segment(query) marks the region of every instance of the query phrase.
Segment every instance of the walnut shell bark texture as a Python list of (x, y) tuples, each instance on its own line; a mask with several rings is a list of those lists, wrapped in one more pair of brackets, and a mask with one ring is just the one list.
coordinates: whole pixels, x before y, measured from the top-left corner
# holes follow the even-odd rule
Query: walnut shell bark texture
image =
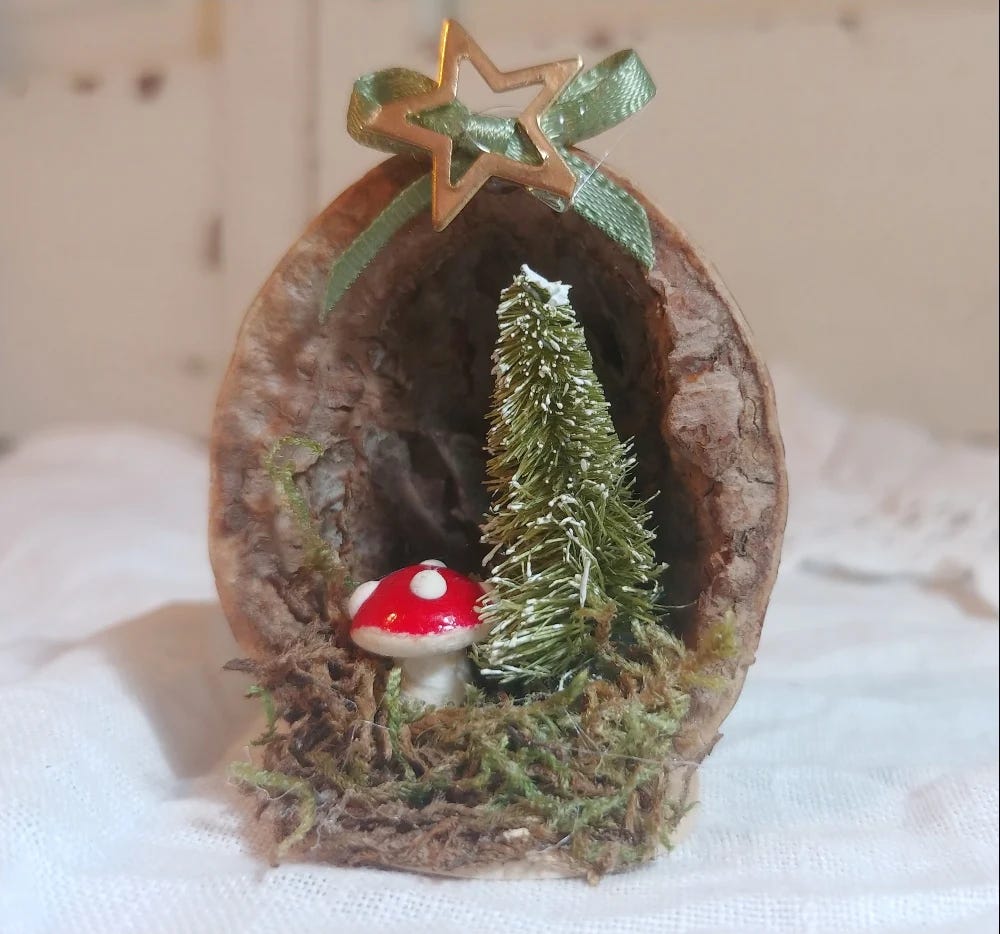
[[(314, 446), (290, 451), (295, 483), (320, 535), (353, 580), (369, 580), (431, 556), (467, 573), (481, 570), (480, 522), (487, 506), (484, 444), (498, 297), (525, 261), (547, 278), (568, 283), (620, 436), (635, 441), (638, 493), (653, 496), (657, 556), (669, 566), (663, 583), (674, 629), (692, 646), (724, 616), (734, 622), (737, 652), (714, 663), (711, 687), (695, 688), (674, 747), (681, 762), (676, 779), (684, 785), (718, 738), (720, 725), (737, 699), (755, 652), (778, 563), (786, 510), (786, 477), (771, 385), (742, 315), (716, 276), (679, 230), (622, 178), (614, 179), (648, 210), (656, 257), (649, 271), (575, 212), (556, 213), (521, 189), (495, 181), (482, 190), (444, 232), (434, 232), (426, 215), (400, 229), (321, 324), (323, 294), (331, 263), (424, 167), (403, 156), (382, 163), (331, 203), (283, 258), (246, 315), (218, 401), (211, 441), (210, 549), (221, 602), (239, 643), (254, 660), (273, 660), (287, 654), (309, 630), (342, 631), (346, 583), (331, 581), (310, 564), (302, 533), (266, 467), (270, 450), (282, 437), (307, 438)], [(441, 862), (442, 872), (490, 871), (473, 857)], [(379, 865), (372, 855), (350, 861)]]

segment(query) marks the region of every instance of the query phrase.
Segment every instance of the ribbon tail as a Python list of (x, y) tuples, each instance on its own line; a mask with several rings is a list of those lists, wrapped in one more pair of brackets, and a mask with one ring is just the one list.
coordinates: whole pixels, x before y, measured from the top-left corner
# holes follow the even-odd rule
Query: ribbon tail
[(575, 211), (638, 259), (647, 270), (653, 266), (654, 250), (648, 216), (640, 204), (625, 191), (597, 169), (579, 157), (563, 150), (562, 154), (577, 176), (578, 182), (571, 203)]
[(375, 219), (341, 254), (334, 262), (328, 278), (323, 305), (319, 318), (321, 324), (325, 322), (340, 299), (397, 231), (410, 220), (429, 209), (431, 202), (431, 176), (425, 174), (402, 189)]

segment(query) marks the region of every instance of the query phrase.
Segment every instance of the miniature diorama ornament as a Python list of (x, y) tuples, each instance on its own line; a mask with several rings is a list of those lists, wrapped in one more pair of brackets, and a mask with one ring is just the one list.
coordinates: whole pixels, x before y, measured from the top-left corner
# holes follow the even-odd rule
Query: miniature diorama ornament
[[(619, 52), (585, 72), (578, 58), (502, 72), (459, 25), (444, 26), (438, 79), (397, 67), (359, 78), (348, 111), (348, 131), (360, 142), (396, 154), (334, 200), (285, 256), (248, 311), (219, 399), (212, 436), (211, 554), (221, 602), (246, 656), (227, 666), (250, 675), (249, 695), (263, 702), (266, 724), (231, 774), (275, 824), (276, 856), (459, 876), (599, 876), (647, 861), (679, 841), (697, 802), (696, 773), (737, 697), (754, 655), (779, 557), (786, 502), (783, 456), (769, 380), (737, 307), (686, 238), (634, 188), (574, 145), (619, 123), (650, 100), (654, 84), (634, 52)], [(516, 118), (469, 111), (457, 96), (461, 62), (470, 61), (494, 91), (537, 85), (536, 95)]]

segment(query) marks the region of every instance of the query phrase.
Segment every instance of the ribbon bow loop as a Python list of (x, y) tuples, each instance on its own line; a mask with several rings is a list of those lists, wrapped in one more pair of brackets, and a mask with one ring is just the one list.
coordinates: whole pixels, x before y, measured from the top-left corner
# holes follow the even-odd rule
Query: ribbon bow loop
[(655, 94), (655, 84), (638, 55), (632, 50), (623, 50), (609, 56), (591, 69), (578, 75), (559, 96), (554, 105), (541, 116), (541, 127), (548, 137), (562, 146), (571, 146), (609, 130), (643, 108)]

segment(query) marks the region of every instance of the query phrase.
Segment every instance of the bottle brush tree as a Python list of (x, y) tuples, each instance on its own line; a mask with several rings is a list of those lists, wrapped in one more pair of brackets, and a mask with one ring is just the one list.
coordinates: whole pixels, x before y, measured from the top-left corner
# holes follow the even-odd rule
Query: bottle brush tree
[(547, 281), (525, 266), (502, 296), (498, 311), (499, 336), (493, 357), (494, 385), (487, 438), (488, 484), (493, 499), (482, 533), (489, 550), (491, 599), (482, 614), (492, 627), (489, 636), (475, 648), (475, 657), (483, 674), (504, 684), (516, 683), (527, 689), (550, 688), (592, 663), (613, 642), (629, 638), (633, 625), (656, 623), (657, 579), (662, 569), (654, 557), (649, 509), (634, 493), (632, 443), (619, 440), (581, 328), (568, 299), (569, 286)]

